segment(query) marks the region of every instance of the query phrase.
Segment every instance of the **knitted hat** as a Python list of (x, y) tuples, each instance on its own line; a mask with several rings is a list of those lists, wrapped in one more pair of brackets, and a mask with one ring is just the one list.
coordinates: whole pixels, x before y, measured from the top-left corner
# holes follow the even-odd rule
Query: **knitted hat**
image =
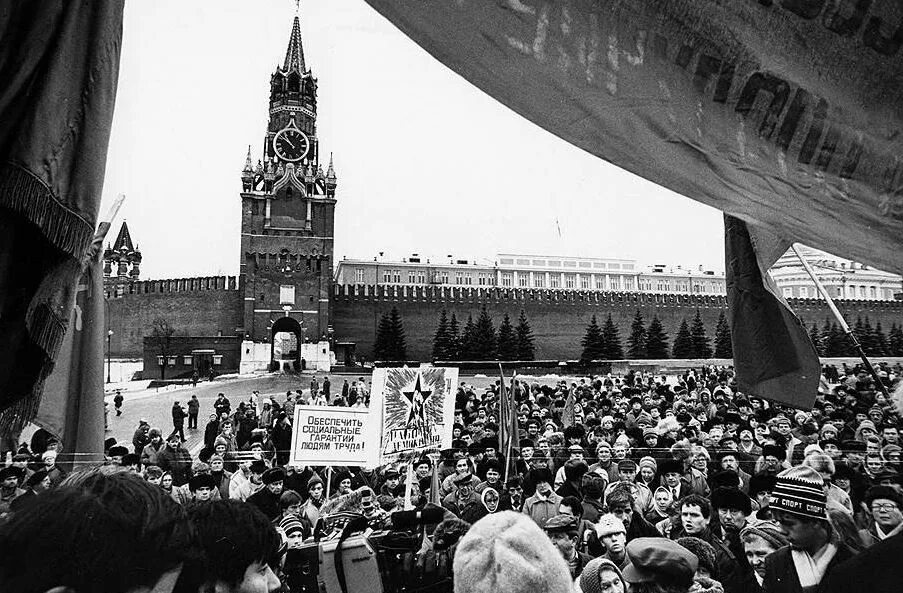
[(289, 537), (296, 533), (304, 533), (304, 525), (295, 515), (287, 515), (280, 521), (279, 525), (285, 534), (285, 535)]
[(644, 467), (649, 467), (653, 472), (657, 472), (657, 463), (654, 458), (647, 456), (642, 458), (641, 458), (638, 464), (638, 468), (641, 469)]
[(740, 533), (741, 542), (747, 535), (754, 535), (760, 537), (771, 545), (774, 549), (778, 549), (789, 544), (789, 541), (779, 525), (770, 521), (764, 521), (751, 525), (747, 525)]
[(826, 497), (823, 480), (820, 474), (812, 468), (805, 466), (796, 466), (778, 473), (774, 490), (771, 495), (771, 504), (772, 509), (814, 519), (827, 520), (826, 509)]
[(676, 540), (676, 542), (694, 554), (698, 560), (698, 568), (704, 569), (714, 578), (718, 578), (717, 566), (714, 546), (705, 541), (696, 537), (681, 537)]
[(532, 593), (538, 591), (553, 593), (569, 593), (574, 589), (568, 567), (561, 555), (536, 524), (526, 515), (509, 511), (488, 515), (475, 523), (458, 544), (453, 564), (454, 584), (454, 593)]
[(618, 567), (611, 561), (603, 557), (592, 559), (588, 564), (586, 564), (579, 578), (580, 590), (584, 593), (602, 593), (601, 574), (603, 570), (609, 570), (615, 573), (621, 580), (622, 584), (622, 588), (625, 592), (628, 588)]
[(626, 533), (626, 528), (623, 521), (611, 513), (608, 513), (600, 516), (596, 524), (596, 533), (599, 538), (618, 533)]
[(307, 490), (309, 491), (317, 484), (323, 485), (323, 480), (318, 474), (314, 474), (307, 482)]

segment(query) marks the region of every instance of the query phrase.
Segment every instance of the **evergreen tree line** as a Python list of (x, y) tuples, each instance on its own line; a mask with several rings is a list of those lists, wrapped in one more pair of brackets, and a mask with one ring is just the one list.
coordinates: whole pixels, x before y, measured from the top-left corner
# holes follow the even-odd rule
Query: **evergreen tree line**
[[(894, 322), (886, 334), (879, 321), (873, 327), (868, 316), (863, 319), (860, 315), (852, 329), (854, 334), (867, 355), (878, 356), (903, 356), (903, 325), (898, 325)], [(836, 322), (827, 318), (820, 330), (814, 321), (809, 330), (810, 338), (820, 356), (834, 357), (845, 356), (859, 356), (852, 342)]]
[[(714, 342), (709, 338), (699, 309), (691, 321), (682, 320), (672, 342), (656, 314), (648, 324), (637, 309), (625, 345), (610, 313), (601, 327), (593, 314), (581, 342), (581, 360), (652, 359), (681, 358), (733, 358), (730, 330), (725, 313), (721, 311), (715, 327)], [(462, 326), (454, 313), (449, 317), (447, 310), (441, 311), (433, 341), (432, 360), (533, 360), (535, 356), (534, 336), (525, 312), (521, 310), (517, 324), (513, 325), (507, 312), (496, 331), (493, 320), (484, 305), (476, 321), (471, 315)], [(903, 356), (903, 324), (893, 323), (886, 335), (880, 322), (872, 326), (870, 318), (857, 318), (853, 331), (868, 356)], [(379, 321), (373, 356), (378, 360), (406, 360), (407, 353), (404, 328), (397, 307), (383, 314)], [(836, 322), (826, 319), (821, 330), (814, 322), (808, 331), (819, 356), (857, 356), (852, 343)]]
[(630, 333), (626, 342), (626, 352), (622, 344), (619, 329), (609, 313), (603, 327), (599, 326), (596, 316), (592, 316), (581, 343), (582, 351), (580, 360), (647, 359), (686, 358), (733, 358), (729, 325), (723, 310), (716, 324), (714, 346), (707, 334), (705, 326), (698, 309), (690, 324), (684, 317), (672, 342), (669, 346), (669, 337), (658, 317), (654, 314), (647, 327), (641, 312), (637, 310), (630, 327)]
[(505, 314), (497, 331), (490, 315), (484, 305), (476, 322), (470, 314), (465, 324), (461, 327), (454, 312), (449, 319), (447, 311), (443, 309), (440, 315), (436, 332), (434, 336), (432, 356), (433, 360), (461, 361), (466, 360), (533, 360), (535, 356), (534, 336), (525, 313), (522, 309), (517, 324), (513, 325), (508, 314)]

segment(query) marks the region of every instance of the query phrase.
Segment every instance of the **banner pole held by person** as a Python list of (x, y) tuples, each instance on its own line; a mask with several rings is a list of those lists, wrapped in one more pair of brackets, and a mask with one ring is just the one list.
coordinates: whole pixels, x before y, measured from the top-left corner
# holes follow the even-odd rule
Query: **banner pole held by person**
[(828, 306), (840, 325), (842, 329), (850, 340), (868, 370), (881, 390), (887, 398), (890, 398), (890, 394), (884, 382), (880, 377), (868, 358), (860, 342), (833, 301), (831, 297), (809, 262), (803, 256), (795, 244), (790, 247), (808, 274), (815, 284), (819, 292), (826, 301)]

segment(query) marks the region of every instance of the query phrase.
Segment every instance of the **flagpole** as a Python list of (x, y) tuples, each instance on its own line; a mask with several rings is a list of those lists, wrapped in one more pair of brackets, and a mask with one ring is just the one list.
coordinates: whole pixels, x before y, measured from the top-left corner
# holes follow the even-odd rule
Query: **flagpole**
[(851, 341), (854, 347), (858, 352), (861, 359), (879, 387), (886, 397), (890, 397), (889, 393), (884, 383), (878, 375), (863, 349), (861, 344), (839, 310), (836, 306), (826, 289), (809, 263), (802, 255), (794, 242), (791, 248), (816, 286), (819, 292), (826, 301), (830, 310), (838, 321), (842, 329)]
[(511, 455), (513, 447), (513, 442), (517, 434), (517, 431), (512, 432), (513, 419), (517, 417), (514, 398), (514, 382), (516, 375), (516, 371), (514, 371), (512, 377), (510, 389), (508, 391), (509, 396), (508, 405), (510, 418), (506, 420), (508, 435), (508, 440), (505, 455), (506, 464), (505, 471), (505, 484), (508, 481), (512, 464)]

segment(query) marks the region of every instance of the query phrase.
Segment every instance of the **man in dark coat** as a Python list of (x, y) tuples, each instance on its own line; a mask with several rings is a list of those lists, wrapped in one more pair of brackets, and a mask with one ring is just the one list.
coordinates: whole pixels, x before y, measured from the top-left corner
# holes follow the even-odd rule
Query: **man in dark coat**
[(264, 487), (259, 490), (248, 498), (247, 502), (255, 506), (259, 509), (272, 521), (278, 517), (281, 513), (281, 508), (279, 502), (283, 489), (285, 475), (285, 471), (279, 467), (266, 470), (262, 476)]
[[(821, 475), (811, 468), (801, 465), (779, 472), (771, 499), (771, 506), (773, 515), (787, 535), (790, 545), (777, 550), (766, 557), (763, 588), (766, 593), (807, 593), (821, 590), (821, 584), (837, 566), (855, 555), (844, 543), (832, 541), (832, 528), (828, 520), (826, 510), (827, 499)], [(857, 586), (856, 590), (865, 590)]]
[(182, 447), (182, 438), (177, 431), (173, 431), (166, 441), (166, 445), (161, 449), (157, 455), (157, 464), (162, 470), (170, 472), (173, 478), (173, 486), (180, 486), (187, 484), (191, 476), (191, 471), (192, 459), (190, 453)]
[(839, 564), (826, 576), (821, 590), (825, 593), (846, 593), (852, 591), (864, 591), (870, 593), (895, 593), (899, 591), (903, 582), (903, 532), (881, 541), (858, 555)]

